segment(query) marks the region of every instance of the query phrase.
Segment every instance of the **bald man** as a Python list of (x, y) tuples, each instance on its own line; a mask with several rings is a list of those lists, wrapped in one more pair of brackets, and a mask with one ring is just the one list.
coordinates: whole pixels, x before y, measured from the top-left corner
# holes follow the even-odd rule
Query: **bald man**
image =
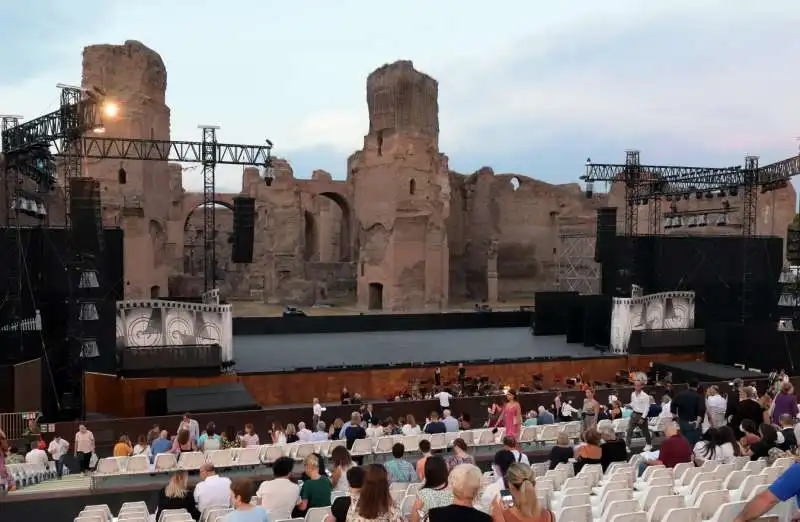
[(230, 489), (231, 483), (230, 479), (217, 475), (212, 464), (207, 463), (200, 466), (200, 474), (201, 482), (198, 483), (194, 491), (194, 497), (198, 511), (203, 512), (208, 508), (213, 506), (230, 507)]

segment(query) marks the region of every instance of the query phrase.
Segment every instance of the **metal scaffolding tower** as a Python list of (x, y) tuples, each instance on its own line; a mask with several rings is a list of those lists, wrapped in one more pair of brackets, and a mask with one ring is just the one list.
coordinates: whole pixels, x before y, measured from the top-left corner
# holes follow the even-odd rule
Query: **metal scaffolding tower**
[(596, 235), (592, 232), (564, 232), (559, 234), (559, 247), (557, 253), (557, 264), (558, 290), (578, 292), (583, 295), (591, 295), (600, 293), (600, 264), (594, 261)]

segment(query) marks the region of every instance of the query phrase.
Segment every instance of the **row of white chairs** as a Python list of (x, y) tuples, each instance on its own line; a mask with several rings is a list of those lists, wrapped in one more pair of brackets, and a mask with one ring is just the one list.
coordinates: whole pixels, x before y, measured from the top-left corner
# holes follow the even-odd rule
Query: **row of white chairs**
[[(55, 465), (51, 460), (46, 467), (28, 463), (10, 464), (6, 466), (7, 471), (13, 480), (16, 487), (21, 488), (43, 482), (57, 477)], [(64, 471), (68, 474), (68, 469)]]

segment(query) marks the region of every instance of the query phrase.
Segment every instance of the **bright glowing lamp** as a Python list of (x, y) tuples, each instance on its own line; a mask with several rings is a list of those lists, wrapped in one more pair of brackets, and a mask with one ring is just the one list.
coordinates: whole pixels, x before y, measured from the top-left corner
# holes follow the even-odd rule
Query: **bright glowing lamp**
[(104, 117), (112, 118), (112, 119), (117, 117), (119, 113), (119, 107), (117, 103), (110, 101), (106, 101), (102, 107)]

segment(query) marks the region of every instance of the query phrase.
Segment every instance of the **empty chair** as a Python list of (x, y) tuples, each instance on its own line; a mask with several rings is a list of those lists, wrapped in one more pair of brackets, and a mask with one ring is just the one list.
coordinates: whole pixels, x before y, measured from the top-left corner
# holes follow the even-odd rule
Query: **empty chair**
[(613, 520), (615, 516), (623, 514), (638, 512), (642, 512), (638, 503), (633, 500), (617, 500), (609, 503), (606, 507), (604, 511), (599, 518), (604, 521), (608, 521)]
[(720, 505), (728, 503), (730, 499), (730, 492), (721, 488), (720, 490), (712, 490), (704, 492), (695, 500), (694, 504), (701, 512), (702, 518), (706, 520), (710, 519), (716, 512)]
[(777, 467), (774, 465), (764, 469), (764, 470), (760, 473), (766, 477), (765, 483), (770, 484), (776, 480), (786, 469), (782, 467)]
[(731, 473), (735, 471), (735, 464), (731, 463), (723, 464), (718, 465), (714, 471), (715, 473), (715, 478), (716, 478), (724, 482)]
[(759, 474), (757, 475), (748, 475), (744, 480), (739, 488), (733, 492), (731, 496), (732, 500), (747, 500), (754, 489), (758, 486), (766, 483), (766, 476)]
[(554, 518), (559, 522), (587, 522), (591, 520), (591, 506), (587, 504), (582, 506), (572, 506), (563, 508)]
[(686, 470), (690, 469), (695, 467), (693, 463), (682, 463), (676, 464), (673, 470), (673, 478), (677, 479), (682, 477)]
[(198, 470), (205, 462), (205, 455), (201, 452), (181, 452), (178, 461), (178, 467), (185, 470)]
[(131, 456), (127, 461), (127, 465), (125, 471), (127, 473), (149, 473), (150, 469), (150, 465), (148, 457), (144, 455)]
[(648, 512), (658, 498), (670, 496), (674, 493), (674, 488), (671, 486), (657, 486), (648, 488), (644, 491), (640, 503), (643, 510)]
[(626, 490), (630, 489), (626, 480), (623, 476), (622, 478), (609, 482), (599, 487), (592, 488), (592, 492), (599, 498), (603, 498), (608, 492), (620, 490)]
[(230, 450), (224, 449), (220, 449), (218, 450), (213, 450), (206, 452), (207, 461), (212, 464), (216, 468), (230, 468), (233, 464), (233, 454)]
[(702, 518), (700, 510), (695, 507), (684, 507), (682, 508), (674, 508), (669, 510), (661, 520), (661, 522), (701, 522)]
[(650, 522), (663, 522), (667, 512), (672, 509), (685, 507), (685, 501), (683, 496), (675, 495), (658, 497), (648, 511), (648, 518)]
[(692, 506), (697, 504), (699, 499), (702, 494), (709, 491), (713, 491), (722, 490), (722, 482), (716, 478), (712, 480), (705, 480), (699, 483), (694, 489), (691, 493), (688, 501), (688, 505)]
[(647, 513), (643, 512), (634, 512), (632, 513), (620, 514), (616, 515), (610, 519), (606, 519), (606, 522), (648, 522)]
[(749, 474), (749, 472), (742, 470), (737, 470), (730, 473), (727, 477), (723, 483), (724, 488), (732, 491), (740, 488), (743, 481)]
[(587, 491), (587, 493), (573, 494), (569, 494), (564, 496), (560, 503), (561, 509), (568, 507), (588, 505), (590, 504), (589, 499), (590, 495)]
[(259, 455), (260, 449), (256, 447), (249, 448), (242, 448), (237, 452), (236, 461), (236, 466), (255, 466), (260, 464)]
[(99, 460), (96, 467), (96, 474), (117, 474), (121, 472), (120, 459), (116, 457), (107, 457)]
[(747, 503), (746, 501), (739, 501), (735, 502), (726, 503), (718, 507), (713, 516), (709, 520), (712, 522), (726, 522), (734, 520), (741, 512)]
[(330, 507), (320, 507), (318, 508), (310, 508), (306, 513), (305, 522), (324, 522), (330, 513)]
[(172, 470), (178, 468), (177, 457), (175, 454), (169, 453), (160, 453), (155, 456), (154, 461), (154, 468), (155, 472)]
[[(630, 511), (637, 511), (641, 510), (639, 503), (633, 499), (632, 490), (618, 490), (608, 492), (600, 501), (596, 509), (593, 507), (593, 517), (598, 518), (602, 517), (609, 518), (607, 514), (611, 505), (618, 502), (624, 502), (628, 504), (619, 504), (622, 506), (631, 506)], [(629, 511), (617, 511), (616, 513), (627, 512)]]
[(372, 454), (373, 446), (373, 441), (369, 439), (359, 439), (355, 440), (350, 452), (352, 456), (366, 456)]
[(645, 470), (641, 477), (641, 481), (647, 482), (650, 478), (652, 476), (656, 474), (656, 472), (663, 470), (667, 470), (666, 473), (672, 475), (662, 463), (658, 465), (648, 466)]
[(673, 475), (675, 478), (675, 483), (676, 487), (687, 486), (694, 480), (695, 476), (701, 473), (701, 468), (694, 467), (690, 467), (685, 470), (681, 475)]
[(763, 471), (766, 467), (766, 462), (762, 460), (758, 460), (756, 461), (748, 461), (742, 469), (751, 473), (759, 473)]

